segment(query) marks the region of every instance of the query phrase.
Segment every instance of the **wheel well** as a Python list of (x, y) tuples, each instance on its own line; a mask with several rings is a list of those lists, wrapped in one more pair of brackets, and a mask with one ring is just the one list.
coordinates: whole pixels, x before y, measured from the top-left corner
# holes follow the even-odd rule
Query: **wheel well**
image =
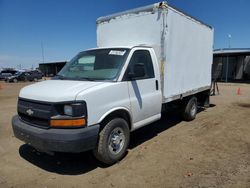
[(210, 90), (206, 90), (192, 95), (190, 95), (185, 97), (181, 100), (178, 102), (183, 103), (184, 101), (184, 103), (189, 101), (192, 97), (195, 97), (197, 100), (198, 105), (201, 106), (205, 106), (207, 102), (207, 98), (209, 103)]
[(197, 94), (196, 95), (198, 103), (199, 106), (208, 107), (209, 105), (210, 90), (206, 90), (206, 91), (201, 92)]
[(118, 110), (114, 111), (109, 114), (101, 121), (100, 125), (101, 131), (105, 125), (112, 119), (117, 118), (121, 118), (127, 121), (130, 131), (131, 129), (131, 118), (129, 113), (125, 110)]

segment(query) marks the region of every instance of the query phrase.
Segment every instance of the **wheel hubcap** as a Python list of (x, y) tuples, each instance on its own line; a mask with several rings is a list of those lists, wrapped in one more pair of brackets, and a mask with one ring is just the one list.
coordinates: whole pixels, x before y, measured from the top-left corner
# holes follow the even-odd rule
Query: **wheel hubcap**
[(109, 137), (109, 151), (113, 154), (118, 154), (123, 148), (125, 142), (125, 138), (123, 130), (120, 128), (115, 128), (111, 133)]
[(197, 109), (195, 103), (192, 105), (191, 111), (191, 115), (194, 116), (196, 113)]

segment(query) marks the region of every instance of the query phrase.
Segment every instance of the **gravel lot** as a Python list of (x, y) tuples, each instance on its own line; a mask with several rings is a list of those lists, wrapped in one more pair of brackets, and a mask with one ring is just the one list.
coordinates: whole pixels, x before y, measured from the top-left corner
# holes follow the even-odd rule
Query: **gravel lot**
[[(219, 84), (220, 91), (220, 95), (211, 97), (211, 107), (200, 111), (195, 120), (191, 122), (184, 122), (174, 113), (164, 114), (161, 120), (138, 130), (132, 133), (131, 137), (131, 141), (127, 155), (121, 162), (110, 167), (105, 166), (96, 161), (90, 152), (75, 154), (58, 154), (51, 156), (36, 151), (15, 138), (12, 131), (11, 124), (11, 118), (16, 112), (16, 107), (18, 92), (22, 87), (32, 83), (8, 83), (0, 82), (0, 187), (73, 187), (184, 187), (223, 187), (227, 188), (232, 187), (250, 187), (250, 84)], [(237, 95), (238, 88), (240, 88), (241, 94)]]

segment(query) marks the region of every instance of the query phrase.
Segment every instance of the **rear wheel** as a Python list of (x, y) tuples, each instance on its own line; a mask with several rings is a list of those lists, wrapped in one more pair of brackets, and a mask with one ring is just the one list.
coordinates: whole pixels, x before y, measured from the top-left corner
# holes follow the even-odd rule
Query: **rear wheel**
[(15, 77), (13, 80), (14, 83), (17, 83), (18, 81)]
[(185, 100), (183, 103), (182, 108), (182, 115), (183, 119), (187, 121), (191, 121), (191, 120), (195, 119), (197, 112), (197, 98), (195, 97), (190, 98), (189, 100)]
[(123, 158), (126, 152), (129, 142), (130, 136), (128, 124), (124, 119), (120, 118), (116, 118), (109, 121), (99, 134), (99, 139), (97, 147), (94, 151), (94, 154), (97, 159), (102, 162), (106, 164), (110, 165), (115, 163)]

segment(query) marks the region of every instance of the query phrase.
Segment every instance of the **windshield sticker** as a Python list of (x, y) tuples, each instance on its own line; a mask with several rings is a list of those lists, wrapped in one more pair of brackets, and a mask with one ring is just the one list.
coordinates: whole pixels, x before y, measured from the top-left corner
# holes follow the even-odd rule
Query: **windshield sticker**
[(109, 52), (109, 55), (116, 55), (123, 56), (126, 52), (126, 50), (122, 51), (112, 50)]

